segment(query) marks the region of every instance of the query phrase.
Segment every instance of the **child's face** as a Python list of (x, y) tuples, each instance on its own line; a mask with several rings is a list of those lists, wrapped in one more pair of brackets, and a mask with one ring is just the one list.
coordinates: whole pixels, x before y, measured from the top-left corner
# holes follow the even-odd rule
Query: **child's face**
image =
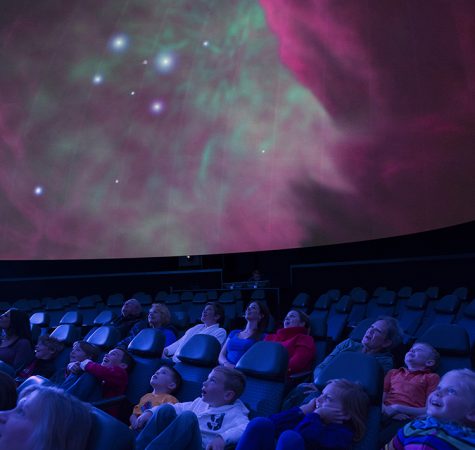
[(410, 350), (406, 353), (405, 358), (405, 363), (409, 369), (423, 369), (432, 366), (434, 362), (432, 353), (430, 349), (426, 345), (415, 343)]
[(154, 390), (164, 392), (172, 392), (176, 385), (173, 378), (173, 374), (171, 370), (166, 366), (162, 366), (151, 376), (150, 384)]
[(341, 397), (341, 391), (336, 387), (334, 383), (329, 383), (323, 390), (321, 395), (317, 398), (316, 405), (316, 409), (323, 408), (330, 408), (344, 414), (344, 410)]
[(49, 360), (53, 358), (55, 353), (46, 345), (42, 342), (40, 340), (35, 347), (35, 355), (37, 359), (44, 360)]
[(81, 347), (79, 343), (75, 342), (73, 345), (70, 355), (70, 362), (81, 362), (88, 358), (88, 356)]
[(473, 395), (464, 382), (462, 377), (458, 374), (454, 373), (448, 373), (442, 377), (435, 391), (429, 395), (427, 403), (427, 414), (438, 419), (456, 422), (462, 424), (471, 424), (475, 419), (475, 408)]
[(218, 371), (212, 370), (207, 379), (207, 380), (203, 382), (202, 391), (202, 397), (203, 401), (207, 403), (211, 406), (221, 406), (229, 403), (234, 397), (234, 393), (230, 390), (226, 390), (224, 384), (225, 378), (223, 373)]
[(118, 366), (122, 367), (126, 366), (123, 362), (123, 354), (122, 350), (115, 348), (114, 348), (104, 355), (103, 360), (101, 365), (104, 366), (110, 367), (114, 367)]

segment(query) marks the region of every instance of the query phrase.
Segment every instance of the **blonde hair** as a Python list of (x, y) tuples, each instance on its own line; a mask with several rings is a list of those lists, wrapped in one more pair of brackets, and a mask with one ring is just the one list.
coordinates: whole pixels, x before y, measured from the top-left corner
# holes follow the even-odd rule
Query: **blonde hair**
[(37, 386), (32, 386), (23, 390), (20, 396), (20, 399), (24, 398), (36, 391), (36, 395), (34, 401), (38, 406), (41, 411), (41, 419), (36, 425), (35, 429), (31, 436), (31, 441), (33, 444), (32, 450), (56, 450), (60, 449), (77, 450), (86, 450), (92, 422), (90, 407), (76, 398), (66, 393), (61, 389), (55, 387)]
[(153, 303), (150, 309), (154, 308), (155, 309), (161, 314), (161, 326), (164, 326), (169, 324), (171, 320), (171, 314), (168, 308), (168, 307), (163, 304), (159, 303)]
[(475, 407), (475, 371), (467, 368), (462, 369), (457, 369), (446, 372), (442, 377), (442, 378), (449, 374), (453, 374), (457, 375), (462, 379), (470, 394), (472, 402), (473, 407)]
[(233, 368), (228, 367), (224, 366), (216, 366), (212, 371), (222, 373), (224, 378), (224, 388), (227, 390), (232, 390), (235, 394), (233, 401), (240, 397), (245, 389), (246, 381), (245, 375), (241, 372)]
[(346, 379), (334, 379), (328, 381), (327, 385), (331, 384), (337, 388), (341, 396), (340, 400), (342, 404), (345, 413), (349, 415), (349, 421), (354, 432), (354, 441), (361, 440), (366, 431), (366, 423), (369, 407), (369, 397), (361, 385), (350, 381)]

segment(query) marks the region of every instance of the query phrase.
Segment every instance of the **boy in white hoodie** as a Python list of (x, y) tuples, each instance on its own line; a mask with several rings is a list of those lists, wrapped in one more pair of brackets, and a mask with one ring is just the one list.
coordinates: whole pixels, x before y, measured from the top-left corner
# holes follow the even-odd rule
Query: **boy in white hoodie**
[(240, 372), (229, 367), (219, 366), (213, 369), (203, 384), (201, 397), (189, 402), (158, 406), (144, 412), (138, 419), (138, 428), (143, 428), (136, 441), (136, 450), (203, 450), (223, 450), (227, 444), (236, 444), (244, 431), (249, 421), (248, 416), (249, 411), (239, 399), (245, 387), (245, 376)]

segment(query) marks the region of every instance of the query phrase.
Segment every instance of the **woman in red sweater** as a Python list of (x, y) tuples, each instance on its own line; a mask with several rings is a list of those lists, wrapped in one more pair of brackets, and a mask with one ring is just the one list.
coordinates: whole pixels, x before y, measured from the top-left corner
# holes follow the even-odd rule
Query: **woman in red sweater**
[(284, 320), (284, 328), (278, 329), (276, 333), (267, 335), (264, 339), (266, 341), (278, 342), (286, 348), (289, 354), (288, 374), (290, 375), (301, 372), (306, 371), (311, 369), (315, 356), (315, 345), (313, 339), (309, 334), (309, 326), (310, 324), (308, 316), (303, 312), (296, 310), (290, 310)]

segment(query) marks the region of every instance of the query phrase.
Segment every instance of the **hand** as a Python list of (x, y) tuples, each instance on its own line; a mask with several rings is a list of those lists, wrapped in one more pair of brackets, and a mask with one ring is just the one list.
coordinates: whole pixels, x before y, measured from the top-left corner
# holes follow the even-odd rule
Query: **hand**
[(235, 368), (235, 364), (233, 364), (226, 360), (227, 361), (223, 362), (223, 366), (231, 368)]
[(319, 390), (315, 385), (314, 383), (302, 383), (298, 385), (298, 388), (303, 389), (304, 394), (308, 394), (314, 392), (318, 392)]
[(315, 411), (325, 423), (335, 423), (340, 424), (349, 419), (348, 415), (344, 414), (341, 410), (337, 408), (325, 407), (318, 407)]
[(136, 430), (137, 428), (137, 424), (138, 416), (137, 416), (134, 414), (133, 413), (130, 417), (130, 425), (133, 430)]
[(315, 411), (316, 407), (316, 397), (309, 402), (299, 407), (305, 415), (309, 414)]
[(67, 368), (70, 373), (77, 374), (81, 372), (80, 363), (81, 362), (73, 362), (68, 364)]
[(225, 442), (223, 438), (222, 437), (218, 435), (207, 445), (206, 450), (224, 450), (225, 446)]
[(134, 430), (142, 429), (148, 422), (152, 416), (154, 414), (149, 410), (148, 410), (144, 412), (137, 418)]
[(383, 403), (382, 408), (382, 410), (383, 414), (388, 415), (386, 416), (392, 417), (397, 414), (400, 413), (399, 407), (400, 406), (396, 404), (392, 405), (384, 405)]
[(406, 414), (400, 413), (398, 413), (393, 416), (392, 415), (392, 419), (399, 420), (408, 420), (412, 418), (412, 417)]

